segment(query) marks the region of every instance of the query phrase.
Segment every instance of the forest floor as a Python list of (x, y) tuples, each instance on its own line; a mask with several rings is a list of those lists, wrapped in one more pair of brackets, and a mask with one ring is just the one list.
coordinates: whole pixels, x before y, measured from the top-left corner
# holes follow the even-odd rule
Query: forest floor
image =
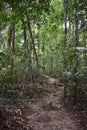
[[(68, 109), (64, 108), (62, 101), (64, 86), (64, 84), (59, 82), (58, 79), (53, 78), (48, 76), (44, 76), (44, 81), (42, 84), (43, 89), (39, 90), (37, 95), (39, 96), (35, 97), (31, 98), (33, 99), (24, 99), (23, 102), (20, 103), (15, 106), (16, 105), (6, 105), (6, 109), (5, 107), (7, 114), (6, 112), (5, 122), (0, 121), (0, 130), (83, 130), (75, 117), (72, 112), (68, 111)], [(3, 120), (4, 116), (0, 115)], [(3, 112), (3, 106), (1, 106), (2, 110)]]

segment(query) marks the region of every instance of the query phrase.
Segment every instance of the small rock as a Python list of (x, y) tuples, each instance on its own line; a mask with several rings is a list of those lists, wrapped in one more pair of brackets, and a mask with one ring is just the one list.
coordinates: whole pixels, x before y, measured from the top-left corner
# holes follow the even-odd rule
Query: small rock
[(37, 121), (40, 123), (47, 123), (52, 122), (52, 120), (50, 116), (44, 115), (46, 116), (42, 115), (40, 116), (39, 116)]
[(63, 127), (62, 130), (71, 130), (65, 127)]

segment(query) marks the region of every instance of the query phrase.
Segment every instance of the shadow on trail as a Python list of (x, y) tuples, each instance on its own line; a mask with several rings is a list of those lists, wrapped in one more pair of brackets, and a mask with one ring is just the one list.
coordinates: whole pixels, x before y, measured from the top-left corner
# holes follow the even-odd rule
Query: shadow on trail
[(63, 106), (61, 102), (61, 99), (63, 95), (64, 84), (63, 83), (59, 83), (59, 80), (51, 77), (47, 76), (44, 75), (45, 79), (45, 90), (47, 90), (44, 96), (41, 98), (36, 99), (33, 103), (32, 101), (29, 107), (32, 109), (33, 113), (30, 115), (28, 111), (27, 112), (26, 116), (27, 114), (28, 124), (35, 130), (81, 130), (78, 127), (77, 123), (76, 121), (70, 113), (66, 111), (66, 110)]

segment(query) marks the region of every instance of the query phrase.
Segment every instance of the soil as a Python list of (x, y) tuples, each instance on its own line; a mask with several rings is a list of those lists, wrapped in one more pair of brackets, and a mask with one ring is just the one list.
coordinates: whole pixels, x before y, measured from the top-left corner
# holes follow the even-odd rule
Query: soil
[[(10, 111), (10, 117), (8, 113), (7, 119), (5, 123), (11, 125), (6, 125), (10, 127), (2, 127), (2, 125), (0, 125), (1, 129), (4, 130), (83, 130), (77, 121), (77, 120), (73, 114), (65, 109), (63, 105), (62, 100), (61, 100), (63, 96), (64, 85), (63, 83), (59, 83), (58, 79), (55, 79), (44, 75), (45, 81), (42, 85), (43, 87), (42, 91), (39, 92), (39, 96), (28, 100), (25, 100), (25, 103), (15, 107), (10, 105), (6, 106), (6, 109), (9, 113)], [(13, 116), (11, 115), (13, 114)], [(11, 113), (12, 111), (12, 114)]]
[(29, 109), (26, 110), (25, 114), (24, 114), (28, 121), (29, 126), (35, 130), (80, 130), (79, 124), (77, 124), (77, 122), (74, 116), (64, 108), (62, 103), (61, 100), (61, 99), (63, 96), (64, 85), (63, 84), (58, 82), (58, 80), (50, 77), (46, 77), (47, 79), (46, 83), (47, 83), (45, 88), (47, 89), (47, 87), (50, 87), (56, 90), (50, 93), (48, 92), (44, 94), (45, 95), (40, 98), (38, 98), (32, 101), (29, 106), (32, 111), (33, 111), (30, 115)]

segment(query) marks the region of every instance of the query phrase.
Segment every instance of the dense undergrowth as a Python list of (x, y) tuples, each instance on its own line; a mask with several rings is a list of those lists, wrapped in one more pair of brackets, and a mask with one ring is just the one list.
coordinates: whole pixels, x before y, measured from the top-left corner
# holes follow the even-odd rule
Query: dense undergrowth
[(77, 103), (75, 106), (73, 103), (73, 96), (69, 96), (69, 95), (65, 98), (63, 98), (63, 101), (62, 101), (64, 105), (64, 106), (67, 110), (68, 111), (69, 111), (75, 115), (73, 116), (77, 119), (78, 123), (82, 126), (82, 129), (80, 130), (86, 130), (87, 128), (87, 88), (86, 87), (83, 89), (79, 88), (78, 90)]
[[(0, 128), (2, 130), (7, 130), (11, 129), (13, 130), (18, 127), (18, 130), (19, 130), (19, 127), (16, 125), (19, 125), (21, 130), (27, 130), (25, 123), (25, 119), (22, 119), (20, 110), (22, 107), (26, 107), (27, 103), (26, 105), (27, 102), (36, 98), (41, 98), (43, 96), (44, 92), (50, 92), (50, 93), (54, 91), (53, 89), (49, 88), (50, 89), (46, 88), (47, 83), (46, 85), (45, 77), (43, 76), (39, 76), (36, 80), (26, 81), (24, 85), (24, 83), (7, 84), (7, 83), (2, 84), (2, 86), (0, 88), (0, 121), (2, 121)], [(63, 99), (62, 103), (64, 103), (64, 107), (66, 107), (68, 111), (70, 110), (74, 115), (76, 119), (77, 119), (79, 123), (82, 127), (84, 129), (86, 129), (87, 127), (87, 96), (87, 92), (86, 88), (82, 89), (81, 88), (77, 90), (79, 91), (78, 92), (77, 103), (76, 105), (73, 105), (73, 97), (71, 95), (67, 95), (67, 97)], [(54, 82), (54, 86), (59, 86), (55, 83), (57, 82)], [(18, 122), (18, 118), (20, 120), (21, 124)], [(33, 130), (31, 129), (28, 127), (29, 130)], [(10, 117), (11, 115), (11, 119)], [(20, 107), (21, 105), (21, 108)]]

